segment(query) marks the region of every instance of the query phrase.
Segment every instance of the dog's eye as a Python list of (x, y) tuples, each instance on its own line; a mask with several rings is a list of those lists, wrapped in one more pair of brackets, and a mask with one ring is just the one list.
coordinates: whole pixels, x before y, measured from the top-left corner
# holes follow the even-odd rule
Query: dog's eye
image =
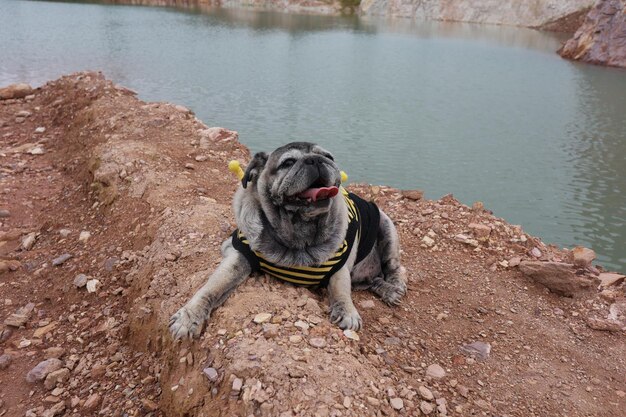
[(323, 156), (324, 156), (332, 161), (334, 161), (334, 157), (330, 154), (323, 154)]
[(294, 158), (287, 158), (280, 164), (279, 168), (286, 168), (290, 167), (294, 165), (296, 161)]

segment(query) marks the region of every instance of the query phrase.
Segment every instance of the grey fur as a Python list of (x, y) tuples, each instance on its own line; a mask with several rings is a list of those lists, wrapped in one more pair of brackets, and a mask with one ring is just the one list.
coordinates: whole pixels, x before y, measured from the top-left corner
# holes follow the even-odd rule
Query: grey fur
[[(317, 145), (306, 142), (294, 142), (277, 149), (268, 156), (264, 153), (255, 154), (233, 199), (233, 207), (237, 224), (250, 243), (251, 248), (262, 253), (271, 262), (285, 266), (316, 266), (329, 259), (344, 240), (348, 222), (347, 208), (343, 198), (332, 198), (313, 203), (305, 203), (293, 197), (315, 183), (325, 186), (340, 185), (340, 172), (330, 153)], [(344, 267), (331, 277), (328, 287), (331, 310), (331, 321), (343, 329), (360, 330), (362, 320), (352, 301), (351, 288), (370, 289), (389, 305), (397, 305), (406, 291), (406, 273), (400, 262), (399, 239), (394, 225), (387, 215), (381, 211), (379, 231), (376, 244), (368, 256), (356, 265), (357, 240)], [(170, 331), (175, 339), (198, 336), (211, 311), (222, 303), (233, 289), (250, 275), (251, 269), (246, 259), (233, 247), (229, 237), (222, 246), (223, 260), (205, 284), (170, 320)]]

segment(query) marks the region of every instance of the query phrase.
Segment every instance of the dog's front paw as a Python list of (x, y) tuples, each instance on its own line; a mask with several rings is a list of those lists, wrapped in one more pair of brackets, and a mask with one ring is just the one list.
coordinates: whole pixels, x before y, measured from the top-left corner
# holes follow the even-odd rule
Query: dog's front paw
[(357, 310), (353, 306), (350, 308), (346, 307), (344, 303), (336, 303), (331, 306), (331, 310), (330, 319), (333, 324), (337, 324), (341, 329), (346, 330), (348, 329), (356, 331), (360, 330), (362, 324), (362, 320)]
[(187, 306), (183, 306), (170, 318), (169, 327), (170, 332), (175, 340), (191, 338), (199, 336), (203, 325), (207, 318), (205, 314), (198, 313), (194, 309)]
[(383, 301), (389, 305), (394, 306), (399, 305), (401, 298), (406, 294), (406, 284), (401, 281), (386, 285), (381, 288), (379, 293)]

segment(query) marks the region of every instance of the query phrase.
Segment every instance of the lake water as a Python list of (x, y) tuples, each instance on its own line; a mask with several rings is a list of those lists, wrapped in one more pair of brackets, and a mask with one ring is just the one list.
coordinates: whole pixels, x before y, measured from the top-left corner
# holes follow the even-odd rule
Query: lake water
[(525, 29), (461, 24), (419, 23), (403, 20), (381, 21), (365, 19), (290, 15), (229, 10), (188, 10), (108, 5), (4, 0), (0, 2), (0, 85), (24, 80), (37, 85), (71, 71), (102, 70), (106, 76), (139, 92), (141, 99), (176, 102), (191, 108), (205, 123), (239, 131), (241, 140), (254, 151), (271, 149), (290, 140), (313, 140), (332, 150), (351, 180), (423, 189), (429, 199), (452, 193), (467, 205), (479, 199), (496, 214), (549, 242), (565, 246), (581, 244), (595, 249), (603, 265), (626, 272), (626, 71), (568, 62), (554, 53), (564, 37)]

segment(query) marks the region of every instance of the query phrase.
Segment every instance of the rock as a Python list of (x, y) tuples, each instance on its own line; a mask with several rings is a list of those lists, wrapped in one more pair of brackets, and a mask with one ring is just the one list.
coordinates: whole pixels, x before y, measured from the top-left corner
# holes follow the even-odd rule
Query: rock
[(303, 331), (304, 331), (308, 330), (310, 326), (307, 322), (300, 320), (299, 320), (294, 323), (294, 326), (298, 328)]
[(217, 371), (216, 369), (211, 367), (206, 367), (208, 368), (204, 368), (203, 371), (204, 375), (212, 382), (216, 382), (217, 381), (219, 376)]
[(545, 286), (555, 293), (569, 297), (574, 297), (597, 287), (597, 279), (589, 278), (576, 275), (572, 264), (561, 263), (557, 262), (524, 261), (519, 264), (520, 271), (537, 282)]
[(50, 347), (45, 350), (44, 353), (46, 359), (52, 358), (56, 358), (58, 359), (62, 357), (65, 353), (65, 349), (61, 347)]
[(186, 163), (185, 166), (186, 169), (190, 170), (194, 170), (195, 168), (195, 166), (191, 163)]
[(60, 415), (65, 411), (65, 403), (62, 401), (55, 404), (50, 408), (44, 411), (41, 415), (41, 417), (52, 417)]
[(93, 293), (97, 291), (98, 285), (99, 287), (100, 281), (97, 279), (91, 279), (86, 282), (86, 286), (87, 290), (89, 293)]
[(233, 394), (238, 395), (242, 388), (243, 384), (243, 383), (242, 379), (238, 378), (235, 378), (232, 383), (232, 385), (231, 390)]
[(272, 314), (268, 313), (259, 313), (254, 317), (253, 321), (258, 324), (264, 323), (270, 320), (272, 316)]
[(432, 392), (427, 388), (423, 386), (419, 386), (421, 387), (418, 387), (418, 393), (424, 400), (431, 401), (434, 399), (434, 396)]
[(531, 255), (536, 258), (540, 258), (542, 256), (542, 252), (536, 247), (533, 247), (530, 252), (530, 256)]
[(375, 307), (375, 304), (373, 300), (363, 300), (359, 302), (359, 305), (364, 309), (371, 309)]
[(63, 362), (56, 358), (51, 358), (41, 362), (27, 373), (26, 379), (28, 382), (33, 383), (43, 380), (49, 374), (62, 368)]
[(483, 241), (488, 240), (491, 233), (491, 227), (482, 224), (476, 223), (470, 223), (468, 226), (472, 231), (474, 235), (478, 240)]
[(441, 379), (445, 377), (446, 373), (445, 371), (440, 365), (436, 364), (429, 365), (426, 371), (426, 376), (428, 376), (434, 379)]
[(422, 199), (424, 194), (425, 193), (421, 190), (405, 190), (401, 191), (402, 196), (407, 199), (417, 201)]
[(88, 281), (88, 277), (84, 274), (80, 274), (76, 276), (73, 282), (73, 284), (76, 288), (80, 288), (84, 287), (87, 283)]
[(558, 53), (565, 58), (584, 61), (595, 64), (614, 66), (626, 68), (626, 31), (626, 0), (604, 0), (597, 2), (587, 15), (583, 23), (573, 36), (559, 49)]
[(484, 206), (483, 202), (477, 201), (472, 204), (472, 210), (475, 211), (480, 212), (484, 210)]
[(59, 266), (66, 262), (68, 260), (72, 258), (72, 255), (68, 253), (65, 253), (54, 259), (53, 258), (52, 265), (55, 266)]
[(30, 303), (25, 306), (20, 308), (6, 319), (5, 319), (4, 323), (9, 326), (16, 327), (20, 327), (24, 325), (29, 319), (35, 306), (33, 303)]
[(592, 261), (596, 258), (596, 253), (592, 250), (581, 246), (577, 246), (571, 251), (572, 261), (575, 266), (584, 268), (590, 265)]
[(6, 87), (0, 89), (0, 100), (14, 99), (23, 98), (33, 93), (33, 89), (30, 85), (23, 83), (18, 83), (16, 84), (12, 84)]
[(149, 399), (143, 399), (141, 400), (142, 406), (143, 408), (148, 411), (155, 411), (159, 409), (159, 405), (155, 402)]
[(87, 399), (83, 405), (83, 409), (87, 410), (88, 411), (95, 411), (98, 407), (100, 403), (101, 399), (100, 395), (96, 393), (95, 393), (91, 395), (87, 398)]
[(32, 113), (26, 110), (22, 110), (17, 113), (16, 112), (16, 117), (20, 117), (25, 118), (29, 117), (33, 114)]
[(390, 404), (392, 408), (396, 410), (400, 410), (404, 408), (404, 403), (402, 399), (397, 397), (395, 398), (390, 399)]
[(26, 251), (31, 250), (34, 245), (36, 238), (37, 234), (34, 232), (27, 234), (22, 240), (21, 244), (21, 248)]
[(0, 273), (1, 273), (18, 270), (21, 266), (21, 262), (14, 260), (0, 260)]
[(522, 258), (518, 256), (516, 256), (509, 259), (508, 262), (509, 267), (515, 267), (520, 265)]
[(600, 273), (598, 278), (600, 281), (600, 287), (604, 288), (621, 284), (625, 280), (626, 276), (616, 273)]
[(55, 388), (58, 383), (64, 383), (68, 378), (70, 374), (69, 369), (65, 368), (61, 368), (61, 369), (51, 372), (46, 376), (44, 383), (45, 388), (49, 390)]
[(297, 344), (301, 342), (302, 340), (302, 336), (298, 335), (293, 335), (289, 337), (289, 342), (293, 344)]
[(71, 230), (63, 228), (65, 229), (59, 229), (59, 234), (63, 237), (68, 237), (71, 232)]
[(426, 401), (421, 401), (420, 404), (420, 410), (423, 414), (427, 415), (431, 414), (434, 410), (434, 408), (432, 404)]
[(46, 131), (45, 127), (37, 127), (34, 132), (38, 134), (44, 133)]
[(106, 366), (100, 363), (96, 363), (91, 369), (90, 372), (90, 376), (95, 379), (96, 379), (105, 375), (106, 373)]
[(320, 337), (314, 337), (309, 340), (309, 344), (314, 347), (318, 348), (322, 348), (326, 347), (327, 343), (325, 339)]
[(43, 155), (45, 152), (45, 150), (43, 146), (39, 145), (37, 145), (26, 152), (32, 155)]
[(477, 341), (472, 343), (461, 346), (460, 349), (463, 353), (476, 358), (480, 360), (487, 360), (490, 354), (491, 346), (489, 343), (485, 343), (480, 341)]
[(343, 331), (344, 335), (349, 339), (356, 341), (359, 341), (360, 339), (359, 335), (353, 330), (347, 329)]
[(2, 354), (4, 355), (0, 355), (0, 370), (2, 370), (8, 368), (12, 360), (12, 357), (8, 354)]
[(280, 327), (278, 324), (265, 323), (264, 325), (263, 323), (263, 332), (264, 336), (268, 339), (277, 337), (279, 335), (279, 331)]
[(459, 242), (462, 243), (469, 245), (473, 247), (477, 247), (479, 246), (479, 242), (475, 239), (473, 239), (469, 236), (464, 234), (458, 234), (454, 236), (454, 239)]
[(6, 218), (10, 217), (10, 213), (9, 210), (5, 209), (0, 209), (0, 218)]
[(429, 236), (425, 236), (422, 238), (422, 242), (428, 247), (431, 247), (435, 245), (435, 241), (430, 237)]
[(46, 335), (48, 333), (55, 329), (58, 324), (59, 323), (55, 321), (45, 326), (39, 328), (35, 330), (33, 334), (33, 338), (39, 339)]
[(376, 398), (369, 396), (366, 399), (368, 403), (369, 404), (374, 407), (379, 407), (380, 405), (380, 400), (379, 400)]
[(87, 231), (81, 231), (79, 235), (79, 241), (85, 243), (83, 242), (87, 242), (91, 236), (91, 233)]

